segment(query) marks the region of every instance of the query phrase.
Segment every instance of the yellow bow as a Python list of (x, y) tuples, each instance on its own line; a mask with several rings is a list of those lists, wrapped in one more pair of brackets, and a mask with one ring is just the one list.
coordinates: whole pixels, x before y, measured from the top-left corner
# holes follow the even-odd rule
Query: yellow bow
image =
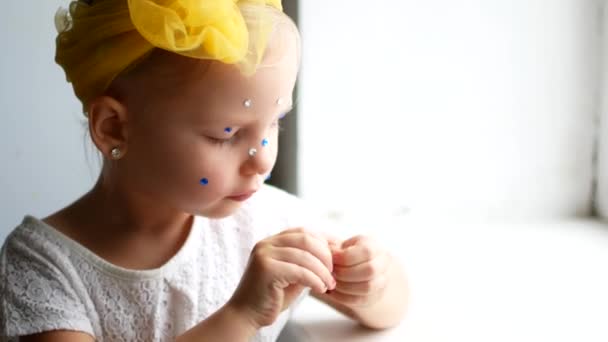
[(58, 12), (56, 22), (59, 33), (56, 42), (56, 62), (64, 68), (68, 81), (72, 83), (75, 92), (85, 108), (93, 97), (102, 93), (117, 75), (144, 57), (155, 48), (159, 48), (193, 58), (216, 60), (228, 64), (239, 64), (242, 69), (252, 71), (260, 61), (272, 24), (270, 16), (262, 10), (266, 5), (282, 11), (281, 0), (92, 0), (87, 2), (73, 0), (68, 11)]

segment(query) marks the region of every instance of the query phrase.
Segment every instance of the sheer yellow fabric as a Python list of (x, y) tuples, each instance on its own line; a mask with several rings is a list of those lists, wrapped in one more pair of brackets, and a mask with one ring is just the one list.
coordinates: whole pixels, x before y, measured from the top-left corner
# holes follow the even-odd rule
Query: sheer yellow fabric
[(75, 92), (85, 108), (93, 97), (102, 93), (116, 76), (144, 57), (155, 48), (159, 48), (193, 58), (216, 60), (228, 64), (237, 64), (244, 73), (252, 74), (262, 58), (274, 21), (268, 7), (282, 11), (281, 0), (94, 0), (86, 2), (82, 0), (72, 2), (68, 11), (58, 13), (55, 20), (59, 32), (56, 43), (56, 61), (65, 70), (68, 81), (72, 83)]

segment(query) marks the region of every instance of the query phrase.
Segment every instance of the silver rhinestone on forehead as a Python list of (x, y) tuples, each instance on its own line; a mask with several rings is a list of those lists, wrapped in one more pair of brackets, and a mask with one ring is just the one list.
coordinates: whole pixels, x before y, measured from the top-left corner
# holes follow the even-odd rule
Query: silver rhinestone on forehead
[(282, 105), (284, 103), (284, 99), (282, 98), (278, 98), (276, 102), (277, 105)]
[(257, 149), (255, 148), (250, 148), (248, 152), (248, 153), (250, 157), (254, 157), (257, 153)]
[(243, 102), (243, 106), (247, 108), (250, 108), (251, 107), (253, 103), (251, 99), (247, 99)]

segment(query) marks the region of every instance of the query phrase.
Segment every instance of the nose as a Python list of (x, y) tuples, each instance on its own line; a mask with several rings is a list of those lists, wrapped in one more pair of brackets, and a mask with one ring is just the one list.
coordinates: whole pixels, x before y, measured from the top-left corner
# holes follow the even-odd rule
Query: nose
[[(260, 139), (257, 144), (250, 147), (244, 154), (246, 159), (242, 166), (242, 172), (246, 175), (257, 174), (264, 175), (270, 172), (275, 163), (278, 149), (277, 149), (276, 143), (271, 145), (267, 139)], [(255, 149), (255, 153), (251, 153), (253, 149)]]

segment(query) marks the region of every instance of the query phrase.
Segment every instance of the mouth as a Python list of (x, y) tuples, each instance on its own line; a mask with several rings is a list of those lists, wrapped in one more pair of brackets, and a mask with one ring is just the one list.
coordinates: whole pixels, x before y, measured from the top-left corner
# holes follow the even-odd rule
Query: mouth
[(254, 191), (250, 191), (238, 194), (232, 195), (228, 197), (227, 198), (234, 201), (237, 201), (241, 202), (246, 200), (252, 196), (256, 191), (257, 190), (252, 190)]

